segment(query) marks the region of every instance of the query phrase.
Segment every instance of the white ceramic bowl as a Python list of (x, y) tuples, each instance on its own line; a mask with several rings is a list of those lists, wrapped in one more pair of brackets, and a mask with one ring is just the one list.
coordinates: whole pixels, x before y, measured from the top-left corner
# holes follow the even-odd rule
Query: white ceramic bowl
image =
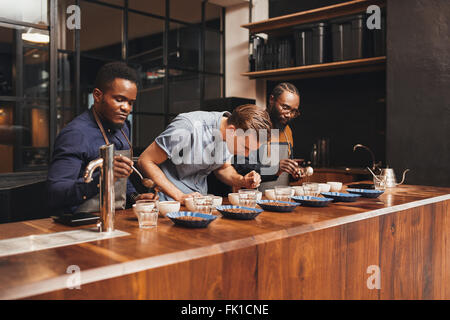
[(163, 202), (159, 202), (159, 211), (160, 215), (165, 217), (166, 214), (170, 212), (178, 212), (180, 209), (180, 202), (176, 201), (161, 201)]
[(292, 188), (295, 192), (295, 196), (302, 196), (304, 195), (304, 191), (302, 186), (293, 186)]
[(319, 183), (320, 192), (329, 192), (331, 189), (331, 185), (327, 183)]
[(228, 198), (231, 204), (234, 205), (238, 206), (239, 204), (239, 194), (237, 193), (229, 193), (228, 196)]
[(196, 207), (194, 203), (193, 197), (190, 197), (185, 199), (185, 205), (188, 211), (193, 212), (195, 212)]
[(265, 195), (267, 199), (272, 200), (276, 200), (275, 194), (275, 190), (273, 189), (266, 189), (265, 191)]
[(333, 192), (339, 192), (341, 190), (342, 186), (342, 182), (327, 182), (327, 184), (329, 184), (331, 186), (330, 191)]

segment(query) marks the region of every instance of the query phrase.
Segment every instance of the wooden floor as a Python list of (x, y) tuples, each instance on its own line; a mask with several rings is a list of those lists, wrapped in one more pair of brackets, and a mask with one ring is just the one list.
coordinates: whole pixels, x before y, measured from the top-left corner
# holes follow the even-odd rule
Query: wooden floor
[[(130, 211), (117, 212), (117, 229), (129, 232), (128, 236), (0, 258), (0, 298), (89, 299), (450, 299), (450, 188), (402, 186), (388, 191), (378, 199), (363, 199), (354, 203), (334, 203), (325, 208), (298, 207), (294, 213), (264, 212), (254, 220), (248, 221), (217, 219), (206, 229), (187, 229), (176, 227), (166, 218), (160, 218), (157, 230), (143, 230), (138, 228), (136, 219)], [(0, 239), (66, 230), (70, 228), (54, 224), (49, 218), (33, 221), (0, 225)], [(73, 277), (66, 269), (73, 264), (81, 269), (81, 289), (66, 289)]]

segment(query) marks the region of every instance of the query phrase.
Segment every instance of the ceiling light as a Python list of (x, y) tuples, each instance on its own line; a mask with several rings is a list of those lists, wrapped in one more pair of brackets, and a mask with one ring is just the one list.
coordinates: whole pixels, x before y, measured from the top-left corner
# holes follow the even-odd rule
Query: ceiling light
[(45, 32), (47, 31), (30, 28), (29, 28), (27, 32), (22, 34), (22, 39), (26, 41), (37, 43), (49, 43), (49, 37), (48, 33)]

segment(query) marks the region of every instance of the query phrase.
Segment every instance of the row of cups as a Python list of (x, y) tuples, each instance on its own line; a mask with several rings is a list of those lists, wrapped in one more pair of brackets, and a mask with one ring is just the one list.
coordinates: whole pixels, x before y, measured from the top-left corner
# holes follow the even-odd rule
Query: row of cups
[[(265, 190), (265, 194), (266, 198), (270, 200), (281, 201), (290, 201), (292, 196), (319, 196), (323, 192), (339, 192), (342, 188), (342, 182), (328, 182), (326, 183), (303, 183), (302, 186), (277, 186), (273, 189), (269, 189)], [(228, 194), (228, 198), (232, 205), (238, 205), (250, 207), (255, 207), (256, 201), (261, 200), (262, 196), (262, 192), (255, 190), (239, 190), (240, 193), (232, 193)], [(242, 193), (247, 193), (252, 191), (256, 193), (256, 198), (251, 201), (246, 200), (242, 198)]]
[[(290, 187), (291, 189), (291, 197), (296, 196), (313, 196), (317, 197), (323, 192), (339, 192), (342, 188), (342, 182), (328, 182), (326, 183), (303, 183), (302, 186), (294, 186)], [(274, 189), (267, 189), (265, 192), (265, 196), (270, 200), (278, 200), (276, 193), (276, 188)], [(290, 199), (288, 200), (285, 201), (290, 201)]]
[[(341, 190), (342, 186), (342, 182), (328, 182), (326, 183), (305, 183), (301, 186), (277, 186), (273, 189), (269, 189), (265, 190), (265, 195), (269, 200), (284, 201), (290, 201), (291, 197), (304, 195), (317, 196), (322, 192), (336, 192)], [(133, 207), (134, 212), (138, 218), (140, 227), (145, 228), (156, 227), (158, 215), (163, 217), (170, 212), (178, 212), (180, 209), (180, 202), (176, 201), (141, 200), (139, 200)], [(213, 195), (208, 195), (197, 197), (190, 197), (185, 199), (185, 205), (188, 211), (194, 211), (207, 214), (211, 214), (213, 208), (222, 205), (222, 197)], [(262, 199), (262, 192), (254, 189), (242, 189), (235, 193), (231, 193), (227, 195), (232, 205), (236, 205), (248, 207), (255, 207), (257, 202)]]

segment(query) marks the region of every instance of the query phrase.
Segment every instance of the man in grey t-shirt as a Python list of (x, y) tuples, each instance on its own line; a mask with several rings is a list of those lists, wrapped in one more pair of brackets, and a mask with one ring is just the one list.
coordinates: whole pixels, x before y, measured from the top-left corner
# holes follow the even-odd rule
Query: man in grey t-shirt
[[(207, 194), (207, 176), (212, 172), (225, 184), (236, 187), (257, 188), (261, 181), (260, 175), (253, 171), (244, 176), (238, 174), (231, 164), (230, 161), (233, 154), (244, 154), (248, 156), (249, 152), (258, 149), (261, 143), (259, 133), (264, 132), (270, 138), (271, 123), (269, 115), (265, 110), (254, 105), (244, 105), (235, 109), (232, 114), (225, 112), (205, 112), (201, 111), (179, 114), (169, 125), (141, 155), (138, 164), (146, 176), (152, 179), (161, 191), (159, 195), (161, 200), (173, 199), (184, 203), (184, 198), (198, 193)], [(239, 134), (244, 131), (245, 135)]]

